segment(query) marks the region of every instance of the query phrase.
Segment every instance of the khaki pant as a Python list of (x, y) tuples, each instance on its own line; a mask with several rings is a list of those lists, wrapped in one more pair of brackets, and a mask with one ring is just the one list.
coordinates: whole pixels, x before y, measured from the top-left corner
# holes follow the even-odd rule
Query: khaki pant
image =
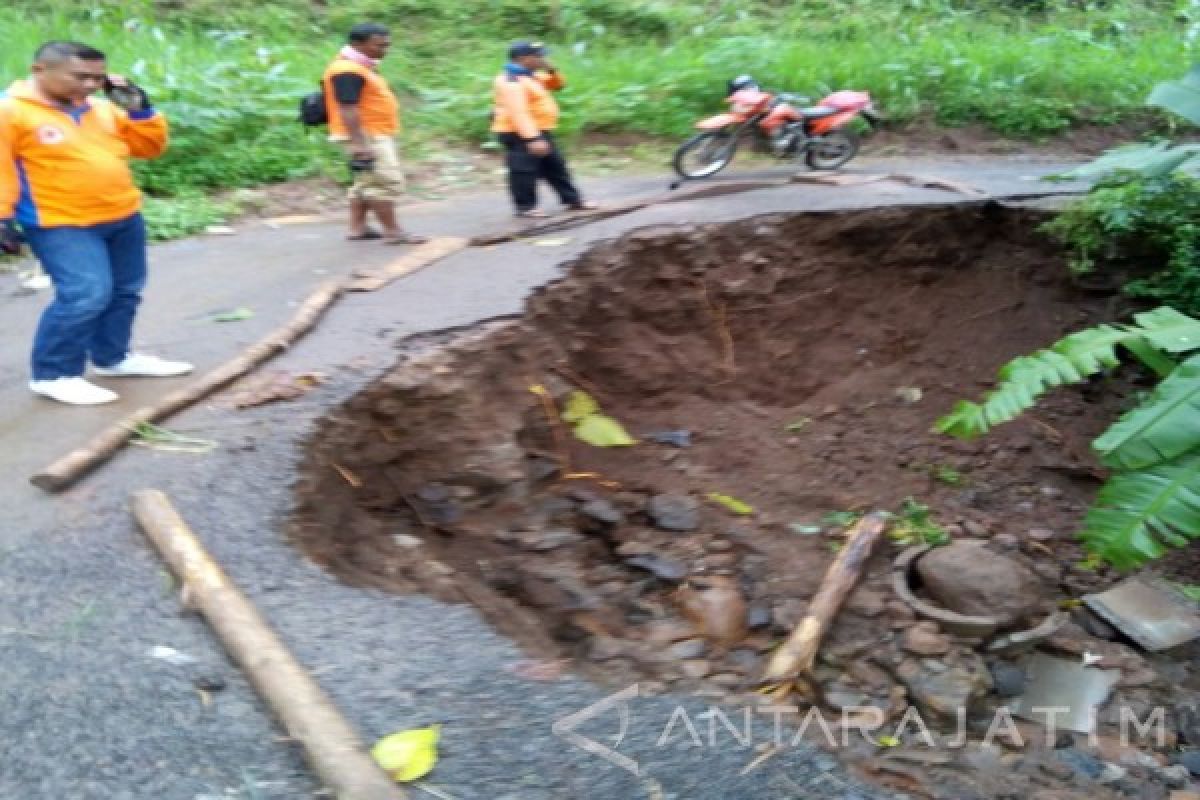
[[(372, 135), (369, 140), (370, 147), (375, 159), (372, 169), (354, 173), (354, 182), (347, 192), (351, 200), (381, 200), (398, 201), (404, 195), (406, 180), (399, 158), (395, 138), (388, 135)], [(352, 148), (349, 141), (339, 141), (349, 157)]]

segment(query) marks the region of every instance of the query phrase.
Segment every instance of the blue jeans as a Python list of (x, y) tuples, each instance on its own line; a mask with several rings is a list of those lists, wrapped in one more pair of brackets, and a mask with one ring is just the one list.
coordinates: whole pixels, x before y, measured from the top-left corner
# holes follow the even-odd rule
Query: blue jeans
[(53, 282), (56, 297), (40, 318), (33, 345), (32, 372), (34, 381), (83, 376), (89, 357), (96, 366), (111, 367), (122, 361), (129, 353), (134, 319), (147, 276), (146, 236), (144, 222), (140, 212), (115, 222), (85, 227), (27, 227), (24, 232), (32, 250)]

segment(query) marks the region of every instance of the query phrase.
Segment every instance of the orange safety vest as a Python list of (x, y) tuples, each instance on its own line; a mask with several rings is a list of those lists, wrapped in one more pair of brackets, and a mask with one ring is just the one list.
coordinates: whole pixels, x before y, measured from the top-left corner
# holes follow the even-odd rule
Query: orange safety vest
[(127, 112), (101, 97), (92, 98), (80, 109), (66, 110), (41, 95), (30, 81), (17, 81), (4, 93), (0, 93), (0, 219), (16, 218), (22, 225), (38, 227), (91, 226), (124, 219), (141, 209), (141, 194), (135, 185), (128, 162), (129, 158), (156, 158), (165, 151), (168, 141), (168, 125), (164, 116), (152, 110)]
[(366, 66), (339, 56), (329, 65), (322, 79), (331, 139), (349, 138), (349, 132), (341, 116), (331, 80), (336, 75), (351, 73), (361, 76), (365, 82), (358, 106), (361, 123), (366, 135), (394, 135), (400, 131), (399, 102), (381, 73)]
[(542, 72), (534, 76), (514, 75), (504, 72), (494, 80), (494, 105), (492, 131), (498, 133), (516, 133), (524, 139), (534, 139), (543, 131), (551, 131), (556, 128), (559, 116), (559, 107), (552, 94), (566, 84), (559, 72), (548, 73)]

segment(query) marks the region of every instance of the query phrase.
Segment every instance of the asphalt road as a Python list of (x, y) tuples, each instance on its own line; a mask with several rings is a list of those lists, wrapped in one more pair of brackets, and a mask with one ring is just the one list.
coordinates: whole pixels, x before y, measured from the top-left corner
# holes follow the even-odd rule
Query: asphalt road
[[(388, 367), (405, 337), (519, 313), (527, 293), (561, 275), (561, 265), (596, 242), (641, 227), (716, 222), (771, 212), (966, 201), (965, 195), (882, 182), (839, 188), (800, 185), (659, 206), (552, 236), (568, 240), (550, 248), (524, 242), (467, 250), (376, 293), (345, 296), (312, 334), (268, 368), (325, 371), (330, 382), (297, 402), (232, 413), (219, 396), (170, 420), (169, 427), (217, 440), (220, 448), (204, 456), (131, 448), (63, 495), (46, 495), (28, 485), (26, 477), (112, 421), (187, 380), (108, 381), (124, 395), (120, 403), (92, 409), (66, 408), (32, 396), (25, 387), (28, 343), (46, 294), (20, 294), (13, 276), (0, 276), (0, 473), (5, 478), (0, 544), (0, 798), (45, 799), (258, 800), (323, 796), (301, 757), (199, 619), (182, 611), (165, 568), (134, 526), (127, 507), (130, 492), (148, 486), (166, 490), (202, 539), (369, 740), (404, 727), (442, 723), (442, 759), (427, 788), (410, 790), (410, 796), (489, 800), (733, 800), (737, 798), (862, 798), (830, 756), (791, 746), (745, 777), (739, 773), (756, 755), (721, 728), (700, 727), (701, 746), (679, 731), (663, 734), (679, 703), (696, 722), (709, 707), (700, 697), (632, 698), (628, 731), (616, 751), (638, 762), (640, 775), (579, 748), (552, 732), (552, 723), (616, 691), (569, 677), (548, 684), (520, 676), (521, 653), (468, 608), (444, 606), (424, 597), (395, 597), (343, 586), (296, 553), (282, 538), (298, 452), (314, 420)], [(154, 247), (151, 279), (137, 333), (137, 346), (210, 369), (285, 320), (316, 284), (356, 267), (382, 265), (400, 253), (377, 244), (343, 242), (339, 221), (280, 226), (251, 223), (232, 236), (203, 237)], [(1003, 158), (989, 161), (858, 163), (858, 171), (892, 170), (937, 175), (1000, 195), (1045, 191), (1030, 178), (1061, 165)], [(506, 229), (512, 223), (498, 194), (411, 207), (405, 212), (411, 228), (422, 233), (466, 235)], [(611, 179), (589, 184), (595, 199), (608, 202), (661, 193), (665, 177)], [(580, 729), (611, 746), (618, 716), (611, 710)], [(255, 316), (239, 322), (215, 323), (213, 312), (247, 306)], [(224, 681), (227, 687), (204, 698), (193, 686), (196, 678)], [(169, 647), (191, 660), (177, 665), (150, 655), (154, 647)], [(771, 740), (769, 716), (755, 724), (756, 743)]]

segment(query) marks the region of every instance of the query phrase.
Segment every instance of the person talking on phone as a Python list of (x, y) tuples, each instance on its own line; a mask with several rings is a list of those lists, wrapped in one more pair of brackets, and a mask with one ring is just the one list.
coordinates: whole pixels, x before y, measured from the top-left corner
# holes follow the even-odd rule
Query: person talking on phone
[(558, 124), (559, 108), (552, 94), (565, 86), (561, 73), (547, 59), (547, 50), (541, 43), (521, 41), (510, 46), (508, 63), (494, 82), (494, 102), (492, 130), (505, 148), (509, 188), (517, 216), (536, 218), (548, 216), (538, 206), (537, 184), (540, 178), (550, 184), (566, 207), (573, 210), (595, 209), (596, 205), (585, 201), (573, 181), (565, 160), (558, 149), (553, 133)]
[(16, 81), (0, 98), (0, 251), (16, 255), (27, 242), (53, 282), (55, 296), (40, 318), (32, 349), (31, 391), (69, 405), (92, 405), (114, 401), (118, 394), (83, 378), (90, 361), (94, 374), (107, 377), (168, 377), (190, 373), (192, 365), (131, 351), (133, 325), (147, 276), (146, 230), (141, 211), (142, 201), (127, 160), (157, 158), (167, 149), (168, 122), (152, 105), (145, 91), (121, 76), (108, 73), (105, 53), (79, 42), (51, 41), (36, 49), (29, 79)]

